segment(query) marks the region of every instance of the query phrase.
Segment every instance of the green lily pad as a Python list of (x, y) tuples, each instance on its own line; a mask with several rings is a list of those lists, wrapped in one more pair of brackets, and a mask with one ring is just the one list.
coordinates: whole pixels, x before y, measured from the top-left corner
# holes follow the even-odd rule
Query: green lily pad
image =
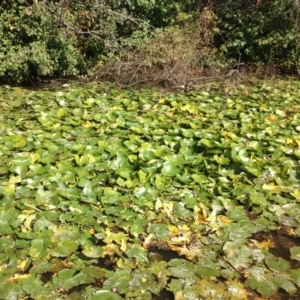
[(290, 250), (291, 256), (293, 259), (300, 260), (300, 247), (292, 247)]
[(57, 273), (57, 276), (53, 277), (52, 282), (53, 285), (57, 288), (61, 288), (67, 291), (74, 287), (84, 283), (86, 278), (86, 275), (82, 273), (75, 274), (76, 270), (72, 269), (65, 269), (67, 270), (62, 270)]
[(191, 263), (185, 260), (181, 259), (172, 259), (168, 264), (168, 269), (171, 276), (176, 277), (182, 278), (187, 277), (194, 276), (195, 272), (194, 265)]
[(266, 282), (258, 284), (257, 291), (263, 296), (268, 296), (276, 294), (278, 289), (274, 282), (270, 281), (266, 281)]
[(300, 212), (298, 175), (300, 138), (297, 130), (300, 117), (297, 109), (299, 94), (299, 81), (278, 81), (275, 85), (265, 82), (252, 87), (237, 83), (234, 88), (212, 83), (201, 92), (195, 90), (185, 94), (169, 93), (161, 94), (153, 90), (119, 90), (103, 82), (91, 83), (79, 88), (74, 85), (55, 93), (51, 91), (30, 91), (19, 88), (1, 87), (0, 94), (2, 98), (0, 114), (0, 235), (0, 299), (58, 299), (63, 298), (82, 299), (150, 299), (162, 296), (167, 289), (177, 299), (245, 299), (259, 294), (265, 298), (284, 290), (287, 297), (295, 297), (300, 283), (300, 272), (292, 265), (300, 256), (299, 246), (289, 249), (292, 262), (269, 253), (274, 246), (269, 238), (281, 223), (299, 233)]
[(283, 272), (288, 271), (291, 267), (290, 263), (287, 261), (281, 258), (277, 258), (273, 256), (269, 256), (265, 258), (265, 262), (266, 264), (272, 271), (277, 272)]
[(175, 163), (171, 162), (167, 162), (163, 163), (163, 166), (161, 171), (164, 176), (168, 176), (172, 177), (176, 175), (179, 171), (179, 169)]

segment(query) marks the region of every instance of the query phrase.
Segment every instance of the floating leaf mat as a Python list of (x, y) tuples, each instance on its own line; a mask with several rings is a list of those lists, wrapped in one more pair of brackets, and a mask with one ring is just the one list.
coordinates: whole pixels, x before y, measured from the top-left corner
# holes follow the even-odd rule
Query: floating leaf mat
[(161, 296), (166, 293), (170, 299), (182, 300), (205, 299), (263, 299), (273, 295), (281, 295), (283, 299), (299, 299), (300, 275), (300, 167), (300, 83), (291, 81), (281, 81), (276, 83), (262, 83), (257, 86), (208, 87), (203, 91), (186, 94), (163, 94), (153, 91), (119, 91), (100, 84), (91, 84), (85, 88), (72, 87), (58, 92), (30, 91), (18, 88), (1, 87), (0, 95), (0, 299), (86, 299), (90, 300), (145, 299), (168, 299)]

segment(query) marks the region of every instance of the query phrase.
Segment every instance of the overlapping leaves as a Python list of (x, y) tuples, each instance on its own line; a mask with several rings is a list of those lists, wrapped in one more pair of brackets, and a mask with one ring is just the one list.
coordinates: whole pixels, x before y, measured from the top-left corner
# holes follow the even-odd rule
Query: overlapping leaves
[[(56, 93), (19, 90), (1, 90), (2, 106), (0, 132), (0, 192), (2, 197), (0, 207), (0, 232), (2, 236), (0, 247), (0, 299), (16, 299), (27, 297), (43, 299), (149, 299), (166, 289), (177, 299), (246, 299), (254, 290), (264, 296), (275, 294), (280, 289), (291, 295), (298, 293), (300, 275), (294, 262), (299, 260), (299, 248), (296, 244), (289, 247), (289, 254), (294, 261), (269, 253), (274, 245), (272, 240), (259, 241), (253, 237), (261, 232), (273, 232), (280, 226), (287, 226), (296, 237), (300, 232), (299, 177), (299, 85), (293, 82), (280, 82), (277, 88), (265, 84), (258, 87), (240, 86), (225, 96), (219, 91), (199, 92), (186, 95), (171, 94), (163, 95), (150, 91), (122, 92), (92, 85), (85, 89), (74, 88)], [(172, 259), (167, 256), (171, 253), (177, 253)]]

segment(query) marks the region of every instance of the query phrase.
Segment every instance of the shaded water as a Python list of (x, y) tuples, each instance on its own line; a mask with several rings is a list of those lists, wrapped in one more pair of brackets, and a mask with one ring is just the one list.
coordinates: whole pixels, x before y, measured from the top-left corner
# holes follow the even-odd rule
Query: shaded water
[[(300, 246), (300, 238), (289, 234), (289, 228), (282, 226), (280, 230), (275, 231), (265, 232), (260, 232), (255, 234), (252, 238), (260, 242), (265, 241), (270, 241), (274, 243), (274, 247), (270, 248), (269, 252), (278, 258), (282, 258), (290, 263), (292, 269), (298, 269), (300, 266), (300, 262), (297, 260), (291, 258), (290, 251), (292, 247)], [(149, 255), (154, 255), (156, 260), (163, 260), (167, 262), (173, 259), (186, 259), (184, 256), (180, 255), (175, 251), (158, 249), (157, 247), (151, 247), (149, 250)], [(279, 289), (277, 293), (271, 296), (265, 298), (260, 296), (260, 299), (279, 300), (300, 300), (300, 289), (298, 286), (297, 291), (294, 295), (291, 295), (283, 289)], [(174, 294), (170, 292), (166, 289), (164, 289), (157, 295), (153, 296), (153, 300), (174, 300), (175, 298)], [(249, 294), (248, 299), (251, 300), (257, 299), (258, 295), (253, 291), (249, 290)]]

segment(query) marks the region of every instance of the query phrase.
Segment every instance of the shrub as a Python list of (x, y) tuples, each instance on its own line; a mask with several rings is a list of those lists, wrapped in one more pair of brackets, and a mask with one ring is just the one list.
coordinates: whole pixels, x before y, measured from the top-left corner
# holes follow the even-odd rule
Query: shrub
[(5, 0), (1, 3), (0, 20), (0, 82), (20, 82), (43, 76), (60, 76), (77, 75), (87, 71), (87, 67), (100, 61), (104, 63), (118, 60), (128, 48), (132, 48), (138, 46), (151, 36), (154, 27), (163, 27), (174, 23), (179, 12), (188, 11), (193, 7), (194, 0), (184, 1), (174, 0), (150, 1), (140, 0), (128, 1), (110, 0), (104, 1), (86, 0), (49, 0), (39, 1), (21, 0), (17, 1)]
[(79, 67), (84, 63), (81, 55), (74, 45), (77, 38), (69, 32), (64, 32), (58, 29), (55, 23), (53, 23), (49, 14), (42, 5), (37, 2), (30, 5), (26, 4), (25, 1), (4, 1), (0, 15), (0, 80), (3, 82), (20, 82), (43, 76), (60, 76), (77, 75)]
[(217, 30), (217, 17), (209, 8), (205, 8), (201, 13), (184, 13), (178, 14), (176, 22), (177, 24), (164, 29), (157, 30), (151, 39), (145, 39), (139, 45), (135, 43), (134, 47), (128, 47), (127, 50), (120, 60), (107, 67), (100, 66), (96, 72), (98, 77), (112, 80), (122, 84), (128, 84), (130, 85), (142, 83), (153, 84), (160, 84), (167, 87), (185, 86), (191, 82), (197, 83), (199, 75), (205, 73), (208, 77), (213, 74), (216, 70), (227, 65), (224, 56), (220, 55), (217, 49), (214, 45), (214, 35)]
[(298, 23), (299, 5), (293, 0), (264, 0), (255, 2), (249, 1), (217, 1), (215, 6), (219, 19), (220, 34), (216, 36), (216, 41), (221, 50), (225, 52), (230, 57), (242, 62), (247, 62), (263, 64), (267, 65), (278, 64), (286, 68), (300, 70), (300, 64), (299, 60), (300, 50), (300, 33), (298, 27)]

